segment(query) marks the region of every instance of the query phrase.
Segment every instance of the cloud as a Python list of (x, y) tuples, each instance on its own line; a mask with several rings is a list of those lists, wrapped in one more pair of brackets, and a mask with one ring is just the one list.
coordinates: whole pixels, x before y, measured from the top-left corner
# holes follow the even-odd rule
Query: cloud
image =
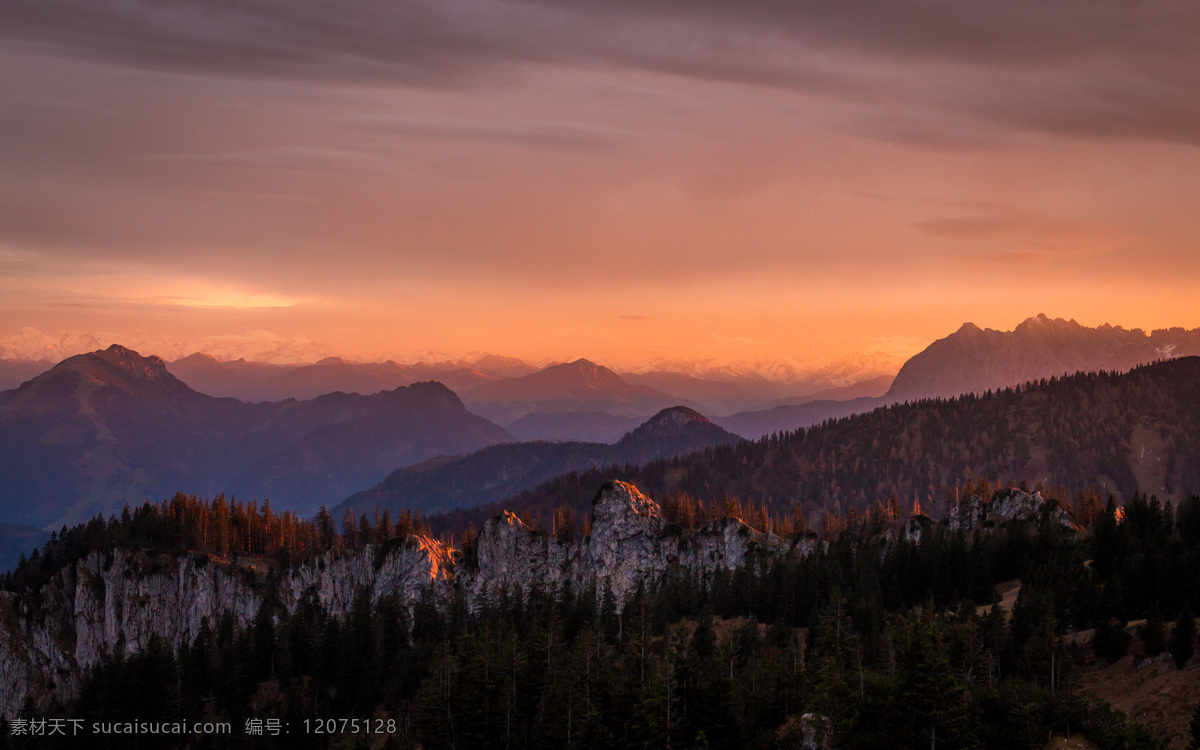
[[(677, 320), (679, 302), (729, 311), (734, 318), (694, 324), (706, 347), (771, 346), (800, 326), (796, 310), (865, 308), (868, 300), (907, 300), (923, 284), (940, 288), (966, 265), (986, 282), (1042, 270), (1121, 273), (1134, 261), (1174, 284), (1192, 283), (1196, 144), (1200, 142), (1200, 5), (1120, 0), (947, 0), (540, 2), (525, 0), (3, 0), (0, 7), (0, 271), (9, 307), (110, 301), (122, 311), (142, 303), (156, 314), (244, 320), (275, 327), (283, 318), (333, 328), (308, 300), (340, 300), (372, 332), (394, 319), (453, 336), (463, 350), (493, 346), (484, 333), (463, 334), (419, 316), (451, 318), (466, 303), (491, 305), (461, 330), (500, 326), (495, 309), (512, 310), (505, 326), (610, 327), (631, 341), (663, 328), (634, 322)], [(207, 295), (181, 284), (114, 285), (121, 275), (220, 282)], [(53, 298), (62, 275), (97, 281)], [(711, 330), (758, 336), (764, 340), (710, 337)], [(421, 346), (451, 346), (424, 332)], [(546, 315), (587, 307), (588, 316)]]
[(999, 250), (964, 256), (964, 260), (1007, 266), (1027, 266), (1045, 264), (1049, 259), (1046, 253), (1024, 250)]
[(108, 304), (100, 303), (72, 302), (47, 302), (45, 306), (50, 308), (81, 309), (106, 310), (112, 309), (112, 305)]
[(361, 160), (363, 155), (353, 151), (307, 147), (280, 148), (202, 153), (178, 153), (157, 155), (151, 154), (148, 158), (182, 163), (226, 167), (286, 169), (291, 170), (307, 170), (316, 167), (339, 167), (349, 162)]
[(978, 217), (958, 217), (929, 219), (915, 222), (913, 226), (921, 233), (933, 237), (959, 239), (987, 239), (1011, 234), (1020, 228), (1020, 223), (1008, 216), (990, 215)]
[(548, 120), (492, 119), (488, 120), (460, 118), (375, 116), (361, 116), (347, 120), (350, 125), (394, 136), (476, 141), (504, 142), (547, 147), (599, 147), (636, 137), (634, 132), (592, 123)]
[(973, 216), (938, 217), (914, 222), (912, 226), (923, 235), (945, 239), (986, 240), (1016, 238), (1025, 238), (1031, 240), (1045, 240), (1084, 232), (1088, 229), (1073, 222), (1046, 216), (1008, 211), (1000, 211)]
[[(154, 70), (172, 69), (204, 74), (468, 89), (518, 77), (522, 65), (649, 70), (708, 80), (743, 82), (815, 92), (863, 102), (915, 104), (923, 114), (941, 111), (1022, 128), (1078, 135), (1198, 143), (1200, 135), (1200, 9), (1192, 0), (1162, 0), (1152, 3), (1117, 0), (1009, 0), (849, 0), (832, 3), (821, 0), (688, 0), (553, 3), (512, 0), (350, 0), (333, 4), (322, 0), (125, 0), (8, 0), (0, 6), (0, 36), (62, 55), (108, 61)], [(891, 127), (893, 137), (937, 146), (943, 139), (925, 137), (930, 125)], [(960, 130), (954, 136), (970, 144), (971, 134)]]

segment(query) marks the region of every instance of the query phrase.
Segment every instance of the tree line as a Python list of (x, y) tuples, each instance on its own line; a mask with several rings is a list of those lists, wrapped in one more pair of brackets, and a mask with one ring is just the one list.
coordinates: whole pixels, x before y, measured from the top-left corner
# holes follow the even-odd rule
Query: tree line
[(393, 519), (388, 509), (370, 516), (345, 512), (340, 528), (323, 505), (314, 519), (302, 519), (293, 511), (276, 512), (269, 503), (243, 502), (220, 495), (210, 501), (179, 493), (165, 501), (124, 508), (121, 514), (105, 519), (99, 515), (87, 523), (53, 532), (46, 543), (26, 558), (23, 554), (14, 569), (0, 577), (0, 589), (17, 592), (40, 589), (56, 572), (96, 551), (107, 552), (117, 547), (170, 553), (193, 552), (227, 562), (242, 557), (266, 558), (274, 566), (285, 569), (330, 551), (349, 551), (405, 535), (431, 535), (430, 529), (418, 512), (404, 511)]
[[(229, 747), (554, 748), (794, 748), (807, 723), (829, 728), (837, 747), (1041, 748), (1048, 733), (1081, 734), (1105, 748), (1161, 748), (1164, 742), (1077, 688), (1076, 669), (1088, 659), (1114, 659), (1131, 650), (1148, 655), (1158, 646), (1150, 622), (1159, 622), (1165, 646), (1182, 669), (1195, 657), (1194, 609), (1200, 598), (1200, 496), (1169, 506), (1139, 494), (1122, 506), (1111, 501), (1098, 511), (1090, 535), (1078, 535), (1044, 518), (969, 533), (934, 524), (916, 541), (886, 532), (898, 522), (885, 514), (864, 513), (808, 556), (754, 559), (731, 571), (673, 571), (655, 585), (642, 584), (622, 603), (605, 588), (502, 591), (472, 612), (460, 591), (440, 602), (429, 589), (409, 611), (389, 595), (374, 603), (363, 589), (344, 620), (330, 617), (310, 594), (291, 613), (268, 601), (250, 626), (239, 629), (230, 615), (204, 627), (197, 640), (174, 651), (159, 644), (129, 658), (109, 655), (84, 678), (77, 701), (48, 709), (50, 714), (92, 720), (222, 720), (241, 728), (248, 718), (276, 719), (293, 728), (288, 736), (227, 737)], [(386, 736), (304, 733), (303, 721), (328, 718), (387, 719), (396, 723)], [(995, 603), (994, 584), (1017, 579), (1023, 584), (1010, 614)], [(140, 747), (205, 747), (205, 738), (142, 738)], [(1147, 617), (1147, 626), (1130, 635), (1127, 620)], [(1103, 640), (1105, 629), (1127, 635), (1123, 644)]]

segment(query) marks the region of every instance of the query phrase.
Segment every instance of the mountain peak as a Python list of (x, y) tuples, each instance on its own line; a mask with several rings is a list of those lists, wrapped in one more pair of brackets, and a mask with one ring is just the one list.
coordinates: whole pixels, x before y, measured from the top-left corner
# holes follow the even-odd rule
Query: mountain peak
[(623, 521), (627, 525), (634, 525), (643, 520), (658, 520), (661, 516), (659, 506), (652, 500), (641, 493), (634, 485), (618, 480), (611, 480), (603, 485), (593, 500), (593, 511), (597, 525), (621, 526)]
[(470, 368), (492, 376), (507, 377), (520, 377), (537, 371), (537, 369), (520, 359), (487, 353), (480, 355), (471, 362)]
[(1080, 329), (1084, 328), (1078, 322), (1073, 319), (1067, 320), (1061, 318), (1051, 318), (1043, 313), (1028, 318), (1018, 325), (1015, 330), (1018, 332), (1028, 332), (1040, 330), (1051, 330)]
[(144, 356), (134, 350), (123, 346), (119, 344), (112, 344), (106, 349), (91, 353), (110, 361), (136, 362), (137, 361), (154, 362), (163, 363), (162, 359), (156, 355), (152, 355)]
[(652, 428), (681, 426), (694, 423), (705, 424), (712, 424), (708, 418), (695, 410), (685, 406), (675, 406), (661, 410), (643, 424)]
[(144, 356), (136, 351), (114, 343), (106, 349), (78, 356), (95, 361), (99, 361), (120, 372), (130, 378), (143, 381), (158, 381), (167, 378), (174, 380), (167, 370), (164, 360), (155, 355)]
[(1043, 313), (1039, 313), (1026, 319), (1015, 327), (1014, 332), (1030, 332), (1047, 329), (1053, 325), (1055, 322)]
[(580, 358), (571, 362), (559, 366), (561, 367), (568, 368), (582, 372), (589, 373), (594, 373), (608, 369), (585, 358)]
[(645, 422), (622, 437), (616, 445), (628, 448), (638, 446), (656, 457), (680, 454), (721, 444), (738, 442), (741, 438), (713, 423), (702, 414), (684, 406), (675, 406), (660, 411)]
[(606, 367), (586, 359), (581, 358), (570, 362), (549, 365), (538, 372), (526, 377), (542, 380), (561, 382), (572, 382), (584, 384), (607, 383), (616, 383), (625, 384), (618, 374)]
[(1142, 331), (1110, 326), (1088, 328), (1073, 319), (1056, 318), (1040, 313), (1023, 321), (1012, 331), (989, 330), (979, 334), (974, 326), (965, 325), (956, 333), (935, 342), (906, 362), (885, 397), (890, 402), (909, 401), (924, 398), (951, 397), (1015, 386), (1031, 381), (1082, 371), (1121, 371), (1168, 356), (1178, 356), (1200, 353), (1200, 329), (1165, 331), (1149, 338)]
[(451, 397), (455, 400), (461, 402), (455, 392), (450, 388), (440, 381), (434, 380), (420, 381), (412, 383), (407, 386), (400, 386), (393, 390), (393, 392), (398, 392), (402, 390), (406, 390), (412, 393), (417, 393), (433, 395), (447, 398)]
[(209, 364), (220, 364), (219, 360), (209, 354), (200, 352), (196, 352), (176, 360), (175, 363), (186, 363)]
[(37, 391), (41, 385), (52, 383), (62, 383), (62, 377), (75, 377), (80, 387), (111, 387), (127, 395), (164, 394), (190, 394), (194, 392), (169, 372), (164, 361), (156, 355), (144, 356), (133, 350), (116, 344), (105, 349), (69, 357), (29, 383)]

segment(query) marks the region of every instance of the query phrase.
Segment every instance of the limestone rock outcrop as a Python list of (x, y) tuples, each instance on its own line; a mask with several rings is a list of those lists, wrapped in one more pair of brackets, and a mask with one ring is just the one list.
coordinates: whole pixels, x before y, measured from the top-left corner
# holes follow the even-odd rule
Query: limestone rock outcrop
[(1044, 498), (1039, 492), (1030, 493), (1017, 489), (1004, 489), (993, 494), (987, 502), (977, 495), (972, 495), (957, 503), (946, 519), (950, 530), (970, 532), (976, 529), (993, 529), (1003, 524), (1015, 521), (1030, 521), (1039, 522), (1045, 520), (1064, 529), (1073, 530), (1075, 526), (1067, 512)]
[(503, 589), (527, 593), (535, 586), (548, 593), (567, 586), (576, 591), (607, 588), (619, 602), (644, 582), (650, 587), (671, 569), (698, 572), (732, 568), (796, 551), (810, 553), (815, 541), (807, 536), (798, 546), (750, 528), (736, 518), (725, 518), (691, 532), (665, 522), (654, 503), (630, 485), (615, 481), (603, 487), (593, 505), (593, 534), (578, 541), (564, 542), (526, 525), (509, 512), (487, 522), (476, 540), (472, 561), (437, 540), (412, 535), (348, 552), (329, 552), (272, 580), (248, 563), (226, 564), (202, 556), (95, 551), (60, 571), (37, 592), (0, 592), (0, 716), (14, 717), (29, 697), (37, 704), (68, 700), (76, 693), (79, 675), (109, 654), (134, 654), (156, 638), (169, 648), (192, 642), (206, 624), (213, 629), (227, 612), (240, 627), (251, 623), (269, 596), (291, 613), (310, 595), (333, 617), (346, 617), (358, 592), (366, 590), (373, 602), (391, 594), (410, 609), (427, 589), (442, 603), (461, 592), (472, 610), (484, 605), (492, 594)]
[[(617, 481), (604, 485), (593, 505), (593, 534), (575, 542), (562, 542), (530, 528), (509, 512), (490, 519), (479, 534), (476, 550), (477, 568), (463, 572), (459, 580), (468, 594), (468, 605), (477, 606), (479, 597), (503, 587), (527, 593), (535, 584), (545, 591), (557, 590), (566, 582), (577, 591), (594, 585), (598, 592), (607, 587), (617, 602), (623, 601), (642, 581), (651, 585), (673, 567), (703, 573), (722, 568), (731, 570), (754, 559), (756, 555), (766, 558), (784, 555), (794, 546), (772, 534), (756, 531), (735, 518), (723, 518), (691, 532), (668, 523), (662, 518), (657, 505), (631, 485)], [(807, 554), (813, 547), (809, 539), (795, 547), (800, 554)]]

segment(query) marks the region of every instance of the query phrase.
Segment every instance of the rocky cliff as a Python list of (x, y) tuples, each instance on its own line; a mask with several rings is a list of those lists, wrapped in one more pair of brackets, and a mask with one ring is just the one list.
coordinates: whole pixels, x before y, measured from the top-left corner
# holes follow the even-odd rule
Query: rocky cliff
[(12, 718), (30, 697), (36, 705), (72, 697), (80, 674), (107, 654), (134, 654), (156, 637), (172, 648), (194, 639), (206, 622), (211, 628), (228, 611), (242, 627), (251, 622), (268, 596), (292, 612), (305, 596), (312, 595), (332, 616), (345, 617), (358, 590), (368, 590), (373, 601), (393, 593), (410, 608), (428, 587), (441, 602), (461, 592), (474, 610), (502, 589), (554, 591), (565, 584), (578, 591), (592, 585), (609, 589), (619, 602), (643, 581), (652, 586), (668, 569), (703, 572), (783, 555), (795, 548), (800, 555), (809, 553), (816, 541), (807, 538), (796, 547), (775, 536), (753, 530), (735, 518), (722, 519), (692, 532), (664, 522), (657, 506), (631, 485), (613, 481), (602, 488), (593, 505), (593, 534), (575, 542), (563, 542), (527, 526), (509, 512), (489, 520), (477, 538), (470, 560), (438, 541), (412, 535), (347, 553), (332, 552), (291, 570), (271, 584), (251, 566), (226, 564), (195, 556), (121, 551), (92, 553), (63, 570), (37, 592), (0, 593), (0, 715)]
[(994, 493), (988, 501), (977, 495), (971, 495), (955, 505), (945, 519), (951, 531), (971, 532), (976, 529), (991, 530), (1009, 522), (1022, 521), (1044, 522), (1074, 531), (1075, 527), (1067, 511), (1048, 501), (1038, 492), (1029, 493), (1018, 489), (1005, 489)]
[(80, 672), (97, 663), (104, 653), (135, 653), (156, 636), (173, 645), (193, 640), (205, 622), (215, 627), (217, 618), (228, 610), (243, 626), (253, 618), (263, 599), (238, 568), (205, 562), (203, 558), (132, 554), (117, 550), (108, 555), (96, 551), (63, 570), (39, 591), (18, 596), (8, 591), (0, 595), (0, 715), (12, 718), (30, 696), (38, 704), (52, 698), (64, 700), (73, 695)]
[(772, 534), (756, 531), (735, 518), (720, 519), (694, 531), (685, 531), (663, 520), (656, 505), (631, 485), (615, 481), (604, 486), (593, 506), (593, 533), (579, 542), (560, 542), (524, 525), (515, 515), (507, 512), (488, 521), (478, 536), (475, 568), (464, 571), (459, 583), (467, 592), (470, 605), (502, 586), (527, 592), (536, 584), (546, 591), (567, 583), (578, 591), (593, 585), (598, 590), (609, 589), (617, 601), (621, 601), (643, 580), (651, 585), (672, 568), (700, 573), (720, 568), (733, 569), (742, 564), (782, 555), (794, 548), (801, 554), (810, 553), (816, 541), (806, 538), (795, 546)]

